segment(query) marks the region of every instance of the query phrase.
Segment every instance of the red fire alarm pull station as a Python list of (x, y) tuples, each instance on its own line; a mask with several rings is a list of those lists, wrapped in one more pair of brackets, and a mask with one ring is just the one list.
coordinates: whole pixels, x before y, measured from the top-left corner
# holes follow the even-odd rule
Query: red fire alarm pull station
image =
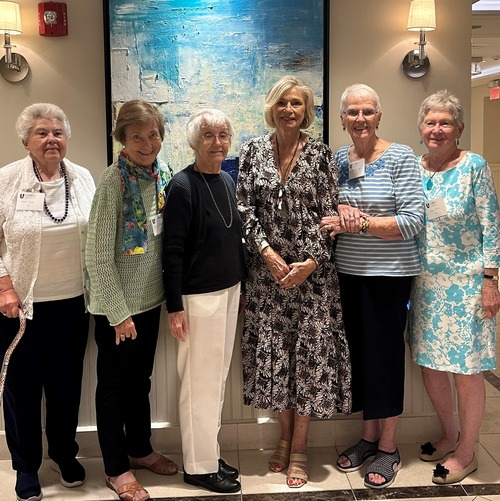
[(39, 34), (43, 36), (64, 36), (68, 35), (68, 30), (67, 7), (66, 3), (60, 2), (44, 2), (38, 4), (38, 12)]

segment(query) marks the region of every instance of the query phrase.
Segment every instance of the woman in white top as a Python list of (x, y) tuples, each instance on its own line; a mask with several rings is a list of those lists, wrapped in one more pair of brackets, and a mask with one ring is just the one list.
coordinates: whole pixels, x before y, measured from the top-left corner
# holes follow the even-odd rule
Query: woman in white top
[(19, 310), (23, 310), (27, 319), (25, 333), (11, 356), (3, 401), (6, 438), (17, 477), (15, 488), (18, 501), (36, 501), (42, 498), (38, 473), (42, 460), (41, 391), (45, 393), (45, 426), (49, 455), (60, 474), (60, 481), (66, 488), (81, 485), (85, 479), (85, 470), (77, 460), (78, 446), (75, 440), (80, 399), (83, 362), (87, 340), (89, 316), (86, 311), (84, 251), (88, 216), (95, 188), (93, 178), (88, 170), (65, 159), (67, 142), (71, 132), (67, 117), (59, 107), (46, 103), (37, 103), (26, 108), (17, 119), (16, 130), (29, 155), (0, 169), (0, 314), (0, 354), (2, 358), (20, 327)]

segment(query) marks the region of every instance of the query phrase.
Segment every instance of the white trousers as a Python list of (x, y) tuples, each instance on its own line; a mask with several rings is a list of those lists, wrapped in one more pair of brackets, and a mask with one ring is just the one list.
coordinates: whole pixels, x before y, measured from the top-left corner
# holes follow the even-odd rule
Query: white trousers
[(178, 343), (177, 369), (181, 380), (180, 390), (179, 411), (183, 456), (183, 469), (189, 474), (201, 474), (217, 472), (220, 449), (218, 441), (226, 380), (228, 375), (234, 344), (239, 305), (240, 287), (239, 283), (233, 287), (219, 291), (203, 294), (183, 295), (183, 304), (187, 319), (189, 332), (186, 341)]

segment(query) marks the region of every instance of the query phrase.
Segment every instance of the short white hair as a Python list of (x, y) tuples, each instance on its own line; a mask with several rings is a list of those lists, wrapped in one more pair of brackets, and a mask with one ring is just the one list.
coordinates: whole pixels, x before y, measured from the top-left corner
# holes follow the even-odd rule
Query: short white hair
[(225, 113), (216, 109), (205, 108), (194, 113), (190, 116), (186, 125), (186, 134), (188, 142), (192, 149), (200, 142), (201, 130), (203, 127), (226, 126), (230, 135), (234, 136), (234, 131), (229, 119)]
[(27, 141), (31, 130), (34, 126), (36, 121), (40, 119), (56, 119), (60, 122), (65, 134), (68, 139), (71, 137), (71, 130), (68, 118), (61, 108), (51, 103), (35, 103), (25, 108), (16, 121), (16, 132), (23, 142)]

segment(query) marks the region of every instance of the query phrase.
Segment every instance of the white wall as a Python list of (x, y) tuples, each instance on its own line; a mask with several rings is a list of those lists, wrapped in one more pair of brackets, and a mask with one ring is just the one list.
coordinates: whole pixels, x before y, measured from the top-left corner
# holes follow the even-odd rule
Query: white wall
[(23, 35), (11, 36), (11, 42), (18, 46), (14, 49), (27, 59), (31, 69), (30, 73), (23, 81), (16, 83), (7, 82), (0, 76), (1, 119), (0, 124), (0, 166), (23, 157), (26, 153), (14, 129), (16, 118), (25, 107), (35, 102), (52, 102), (60, 106), (68, 116), (72, 130), (72, 138), (68, 144), (68, 158), (89, 168), (97, 178), (106, 165), (105, 91), (104, 84), (104, 63), (102, 5), (100, 0), (67, 0), (69, 35), (65, 37), (43, 37), (38, 34), (38, 0), (17, 0), (20, 5), (22, 21)]
[[(412, 80), (402, 72), (401, 64), (408, 51), (414, 49), (419, 37), (419, 33), (406, 31), (410, 0), (332, 0), (331, 6), (330, 138), (330, 145), (335, 148), (350, 141), (350, 137), (341, 130), (339, 115), (339, 98), (346, 86), (358, 82), (372, 86), (380, 95), (383, 113), (379, 134), (385, 139), (411, 145), (417, 153), (424, 153), (416, 126), (417, 113), (422, 100), (435, 91), (446, 88), (456, 94), (464, 106), (467, 124), (470, 118), (470, 78), (471, 0), (436, 0), (436, 30), (427, 34), (426, 50), (431, 64), (429, 72), (420, 79)], [(469, 148), (469, 129), (467, 125), (460, 145)]]

